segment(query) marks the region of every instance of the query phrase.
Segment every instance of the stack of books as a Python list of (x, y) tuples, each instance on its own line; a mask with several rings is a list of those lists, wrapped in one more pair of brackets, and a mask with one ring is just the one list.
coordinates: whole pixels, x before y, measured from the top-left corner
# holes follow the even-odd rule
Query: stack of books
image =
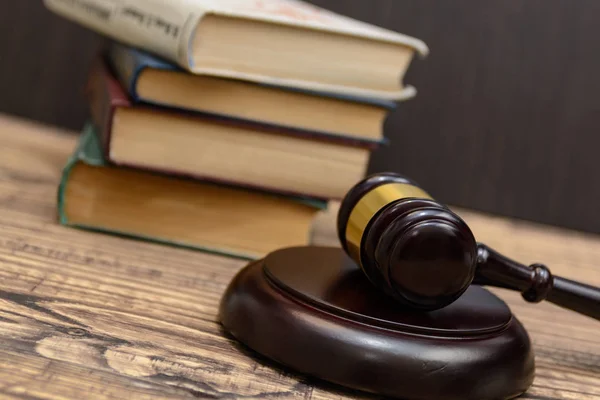
[(59, 189), (58, 209), (62, 224), (191, 247), (251, 259), (282, 247), (307, 244), (313, 218), (332, 199), (338, 199), (365, 175), (371, 152), (384, 141), (383, 122), (398, 101), (413, 97), (416, 89), (402, 84), (402, 78), (415, 54), (427, 54), (427, 47), (421, 41), (329, 12), (296, 0), (188, 0), (156, 1), (45, 0), (47, 8), (116, 40), (99, 57), (90, 74), (87, 90), (92, 118), (83, 131), (78, 148), (67, 165)]

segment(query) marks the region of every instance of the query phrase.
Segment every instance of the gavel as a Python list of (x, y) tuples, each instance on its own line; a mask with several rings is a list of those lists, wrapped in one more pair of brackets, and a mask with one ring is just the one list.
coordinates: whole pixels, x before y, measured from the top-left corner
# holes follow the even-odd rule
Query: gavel
[(485, 245), (476, 241), (472, 232), (464, 220), (446, 206), (436, 201), (416, 183), (400, 175), (392, 173), (384, 173), (370, 176), (353, 187), (343, 199), (338, 216), (337, 228), (340, 241), (344, 250), (361, 268), (372, 284), (404, 306), (425, 311), (440, 309), (454, 302), (473, 284), (495, 286), (519, 291), (527, 302), (537, 303), (545, 300), (596, 319), (600, 319), (600, 289), (595, 287), (552, 275), (551, 271), (543, 264), (523, 265), (504, 256)]

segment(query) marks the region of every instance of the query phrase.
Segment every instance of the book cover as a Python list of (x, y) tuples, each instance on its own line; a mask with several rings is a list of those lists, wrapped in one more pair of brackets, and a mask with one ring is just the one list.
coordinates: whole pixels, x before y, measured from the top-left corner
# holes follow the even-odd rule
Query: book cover
[(89, 103), (89, 107), (91, 118), (97, 129), (99, 134), (106, 159), (110, 159), (110, 141), (114, 112), (117, 107), (131, 107), (132, 104), (120, 85), (116, 79), (112, 78), (111, 74), (102, 61), (97, 61), (91, 68), (85, 91)]
[(298, 79), (275, 77), (260, 72), (240, 71), (232, 67), (228, 68), (195, 65), (193, 49), (196, 34), (208, 16), (222, 17), (231, 20), (256, 22), (322, 33), (402, 46), (422, 55), (428, 54), (428, 48), (421, 40), (346, 17), (298, 0), (109, 0), (44, 0), (46, 7), (54, 12), (118, 41), (156, 54), (193, 73), (244, 79), (287, 86), (329, 90), (350, 93), (378, 93), (391, 99), (399, 99), (405, 95), (401, 90), (391, 92)]
[(192, 40), (191, 35), (207, 14), (216, 14), (263, 21), (276, 24), (298, 26), (309, 29), (401, 44), (412, 47), (424, 56), (428, 53), (428, 48), (423, 42), (415, 38), (352, 19), (298, 0), (140, 0), (44, 0), (46, 7), (60, 14), (125, 43), (151, 51), (176, 63), (186, 69), (192, 70), (190, 63), (189, 44)]
[[(58, 220), (60, 224), (67, 226), (138, 239), (192, 249), (229, 256), (245, 259), (254, 259), (246, 254), (232, 252), (214, 248), (209, 248), (190, 244), (171, 241), (156, 237), (146, 236), (129, 232), (112, 230), (97, 226), (82, 225), (73, 223), (69, 220), (65, 210), (66, 200), (66, 188), (69, 183), (70, 173), (76, 164), (81, 163), (96, 167), (109, 168), (114, 168), (107, 163), (104, 157), (100, 139), (92, 123), (87, 123), (82, 131), (79, 142), (74, 152), (67, 162), (63, 170), (57, 193), (57, 206)], [(323, 210), (327, 208), (327, 202), (303, 198), (286, 198), (317, 210)], [(282, 197), (278, 195), (269, 193), (269, 196)], [(204, 182), (203, 184), (214, 184), (212, 183)]]

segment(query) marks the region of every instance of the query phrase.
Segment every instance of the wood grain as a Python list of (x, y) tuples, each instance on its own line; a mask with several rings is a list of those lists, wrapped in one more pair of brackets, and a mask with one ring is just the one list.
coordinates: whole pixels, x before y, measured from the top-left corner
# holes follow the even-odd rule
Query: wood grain
[[(24, 399), (219, 398), (347, 398), (368, 397), (288, 373), (251, 353), (225, 335), (216, 319), (218, 302), (228, 282), (243, 265), (241, 261), (185, 250), (66, 228), (56, 224), (55, 194), (61, 168), (75, 145), (75, 137), (61, 131), (9, 118), (0, 118), (0, 241), (0, 398)], [(534, 386), (523, 398), (536, 399), (591, 399), (600, 397), (600, 340), (597, 322), (548, 304), (526, 305), (516, 294), (497, 290), (509, 303), (532, 337), (537, 358), (537, 373)], [(600, 272), (596, 263), (600, 256), (600, 237), (460, 210), (481, 240), (523, 262), (544, 261), (558, 274), (600, 285)], [(314, 236), (316, 241), (335, 243), (333, 228), (334, 210), (319, 218)]]

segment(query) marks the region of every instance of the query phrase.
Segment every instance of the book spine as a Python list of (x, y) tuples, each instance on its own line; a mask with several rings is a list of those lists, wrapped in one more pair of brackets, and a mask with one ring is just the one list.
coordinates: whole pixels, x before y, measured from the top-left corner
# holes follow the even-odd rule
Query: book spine
[(89, 123), (87, 123), (82, 132), (76, 148), (73, 154), (69, 158), (63, 169), (59, 185), (57, 191), (57, 206), (58, 222), (63, 225), (69, 225), (68, 218), (65, 211), (65, 193), (67, 184), (72, 170), (75, 164), (85, 158), (85, 149), (88, 145), (90, 140), (93, 140), (93, 129)]
[(68, 218), (65, 211), (65, 198), (66, 186), (68, 182), (71, 172), (74, 166), (78, 161), (76, 155), (78, 152), (78, 148), (74, 155), (70, 157), (62, 172), (61, 177), (57, 191), (57, 210), (58, 222), (62, 225), (68, 225)]
[(109, 48), (107, 56), (110, 63), (117, 77), (126, 90), (135, 104), (140, 100), (137, 90), (137, 83), (139, 75), (145, 67), (139, 64), (137, 59), (132, 52), (127, 50), (125, 47), (113, 45)]
[(109, 160), (110, 140), (112, 127), (113, 115), (116, 107), (128, 107), (130, 105), (118, 83), (110, 79), (109, 73), (102, 61), (98, 60), (93, 66), (90, 72), (86, 88), (86, 96), (88, 99), (91, 119), (96, 128), (104, 150), (105, 157)]
[(116, 40), (133, 46), (142, 48), (168, 59), (186, 69), (190, 70), (190, 42), (196, 25), (203, 14), (201, 10), (190, 2), (185, 0), (43, 0), (46, 7), (55, 13)]

